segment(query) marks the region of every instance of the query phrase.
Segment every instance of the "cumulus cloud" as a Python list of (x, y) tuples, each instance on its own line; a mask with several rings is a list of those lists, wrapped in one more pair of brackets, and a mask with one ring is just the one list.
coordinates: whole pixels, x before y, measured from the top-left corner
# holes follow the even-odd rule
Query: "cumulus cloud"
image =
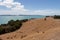
[(18, 2), (14, 2), (14, 0), (0, 0), (0, 6), (4, 6), (11, 9), (12, 10), (0, 10), (0, 14), (1, 12), (0, 16), (2, 14), (6, 15), (7, 14), (16, 15), (17, 13), (17, 15), (25, 13), (30, 10), (25, 9), (23, 4), (22, 6), (22, 4)]
[(49, 9), (45, 10), (47, 9), (39, 10), (33, 10), (33, 11), (25, 9), (24, 6), (25, 5), (20, 4), (22, 3), (16, 2), (13, 0), (0, 0), (0, 6), (4, 6), (11, 9), (12, 10), (0, 10), (0, 15), (4, 15), (2, 14), (7, 15), (7, 14), (10, 15), (53, 15), (57, 14), (60, 15), (60, 10), (54, 10), (50, 9), (52, 10)]
[(13, 4), (12, 5), (13, 1), (14, 0), (3, 0), (5, 1), (0, 1), (0, 5), (3, 6), (7, 6), (5, 7), (11, 8)]
[(16, 10), (21, 10), (25, 11), (24, 6), (23, 4), (22, 6), (22, 4), (18, 2), (14, 2), (14, 0), (3, 0), (5, 1), (0, 0), (0, 5), (2, 6), (6, 6), (4, 7), (10, 8)]

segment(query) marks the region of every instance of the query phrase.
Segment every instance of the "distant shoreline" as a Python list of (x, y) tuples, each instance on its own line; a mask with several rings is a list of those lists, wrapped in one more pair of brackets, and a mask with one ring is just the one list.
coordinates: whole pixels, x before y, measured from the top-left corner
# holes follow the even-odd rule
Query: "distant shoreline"
[(43, 15), (0, 15), (1, 16), (45, 16)]

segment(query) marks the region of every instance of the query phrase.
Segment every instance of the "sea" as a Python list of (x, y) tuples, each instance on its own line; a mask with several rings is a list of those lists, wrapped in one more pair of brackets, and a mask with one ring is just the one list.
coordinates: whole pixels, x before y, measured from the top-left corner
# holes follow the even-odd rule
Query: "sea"
[(44, 18), (46, 16), (36, 15), (26, 15), (28, 16), (22, 15), (24, 16), (0, 16), (0, 24), (5, 24), (9, 22), (7, 21), (14, 20), (21, 20), (26, 19), (37, 18)]

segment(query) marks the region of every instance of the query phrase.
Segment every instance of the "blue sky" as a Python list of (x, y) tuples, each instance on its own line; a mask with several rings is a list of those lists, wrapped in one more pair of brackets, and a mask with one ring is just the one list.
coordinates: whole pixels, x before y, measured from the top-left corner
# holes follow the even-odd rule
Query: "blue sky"
[(17, 14), (18, 15), (22, 14), (23, 15), (60, 15), (60, 0), (0, 0), (0, 15), (5, 14), (3, 15), (7, 14), (16, 15)]
[(32, 10), (39, 9), (60, 9), (60, 0), (14, 0), (20, 2), (24, 5), (25, 5), (25, 8), (30, 9), (34, 9)]

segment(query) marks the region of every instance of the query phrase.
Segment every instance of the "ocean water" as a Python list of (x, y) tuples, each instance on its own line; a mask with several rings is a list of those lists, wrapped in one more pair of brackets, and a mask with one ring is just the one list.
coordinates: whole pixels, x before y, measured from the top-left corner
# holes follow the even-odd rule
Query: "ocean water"
[(36, 15), (34, 16), (0, 16), (0, 24), (4, 24), (8, 23), (9, 20), (20, 20), (33, 18), (44, 18), (46, 16), (40, 16)]

